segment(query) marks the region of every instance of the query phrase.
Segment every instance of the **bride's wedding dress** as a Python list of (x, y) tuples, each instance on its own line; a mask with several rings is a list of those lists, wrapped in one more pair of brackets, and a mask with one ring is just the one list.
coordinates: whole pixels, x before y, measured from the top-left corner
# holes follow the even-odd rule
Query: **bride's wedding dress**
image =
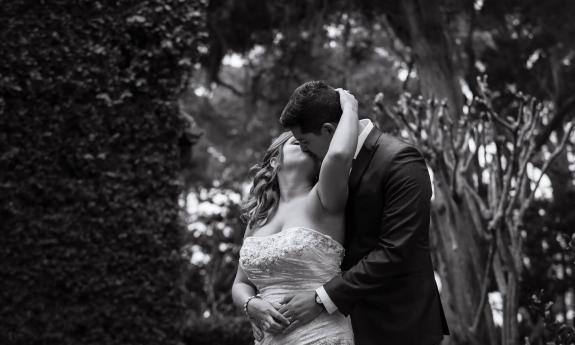
[[(292, 227), (272, 235), (247, 237), (240, 251), (240, 265), (248, 277), (255, 285), (264, 300), (279, 303), (284, 296), (294, 294), (303, 291), (312, 291), (325, 283), (340, 272), (340, 264), (344, 254), (344, 248), (336, 241), (330, 237), (315, 230), (303, 227)], [(337, 312), (330, 314), (322, 312), (318, 317), (307, 324), (299, 326), (285, 334), (266, 334), (260, 342), (256, 341), (256, 345), (269, 345), (273, 344), (290, 345), (321, 345), (325, 344), (342, 345), (353, 345), (353, 334), (350, 319)]]

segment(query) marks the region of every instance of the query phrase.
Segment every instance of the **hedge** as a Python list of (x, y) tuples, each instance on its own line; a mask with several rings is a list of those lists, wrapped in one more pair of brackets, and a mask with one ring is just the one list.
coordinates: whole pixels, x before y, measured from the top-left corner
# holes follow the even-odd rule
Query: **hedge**
[(3, 1), (0, 16), (0, 237), (0, 344), (181, 344), (181, 319), (186, 305), (180, 282), (181, 262), (179, 251), (182, 227), (178, 212), (178, 197), (180, 192), (178, 139), (184, 128), (173, 102), (185, 84), (187, 74), (197, 59), (197, 48), (205, 3), (196, 1), (160, 0), (126, 1), (22, 1)]

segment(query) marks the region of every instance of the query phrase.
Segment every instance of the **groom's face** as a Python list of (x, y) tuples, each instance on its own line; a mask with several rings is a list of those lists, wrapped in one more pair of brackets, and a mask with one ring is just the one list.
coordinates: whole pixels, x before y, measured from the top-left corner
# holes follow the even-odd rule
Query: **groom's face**
[(290, 129), (295, 138), (299, 141), (301, 149), (305, 152), (310, 154), (314, 156), (317, 160), (323, 160), (327, 152), (333, 133), (335, 129), (335, 126), (331, 124), (325, 124), (321, 129), (319, 133), (307, 132), (309, 133), (303, 133), (299, 127), (294, 127)]

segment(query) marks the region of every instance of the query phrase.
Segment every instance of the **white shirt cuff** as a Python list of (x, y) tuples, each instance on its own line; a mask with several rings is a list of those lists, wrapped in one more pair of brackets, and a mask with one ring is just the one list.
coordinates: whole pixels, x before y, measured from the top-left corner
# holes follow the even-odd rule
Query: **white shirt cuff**
[(338, 310), (337, 306), (335, 305), (323, 287), (324, 286), (322, 286), (315, 290), (318, 296), (321, 300), (326, 310), (329, 314), (331, 314)]

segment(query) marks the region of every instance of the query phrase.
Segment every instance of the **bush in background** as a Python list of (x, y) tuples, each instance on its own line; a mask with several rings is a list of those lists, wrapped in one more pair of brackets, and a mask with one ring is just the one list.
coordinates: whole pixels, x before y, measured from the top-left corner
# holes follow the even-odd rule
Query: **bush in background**
[(1, 242), (0, 249), (0, 344), (180, 344), (180, 330), (185, 304), (179, 282), (183, 264), (179, 252), (182, 234), (177, 201), (180, 192), (178, 140), (184, 127), (173, 104), (197, 58), (197, 48), (205, 4), (199, 1), (154, 0), (136, 1), (115, 1), (31, 2), (21, 1), (3, 2), (0, 17), (0, 207)]
[(186, 233), (181, 253), (187, 260), (185, 278), (185, 288), (192, 300), (185, 319), (184, 338), (186, 344), (254, 344), (250, 325), (240, 309), (234, 306), (231, 296), (231, 289), (237, 268), (239, 253), (245, 226), (240, 219), (241, 186), (208, 188), (196, 188), (188, 195), (185, 206), (188, 212)]

